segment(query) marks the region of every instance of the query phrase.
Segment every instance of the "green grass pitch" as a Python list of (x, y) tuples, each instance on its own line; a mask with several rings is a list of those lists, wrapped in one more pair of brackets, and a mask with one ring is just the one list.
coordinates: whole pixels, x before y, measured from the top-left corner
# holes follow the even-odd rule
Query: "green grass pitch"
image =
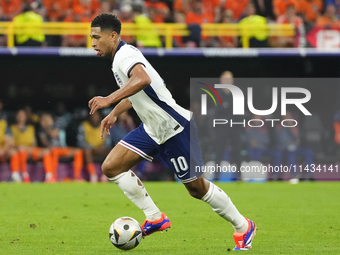
[[(114, 184), (110, 183), (93, 184), (87, 183), (29, 184), (0, 184), (0, 255), (33, 254), (96, 254), (145, 254), (149, 255), (178, 254), (227, 254), (234, 253), (233, 229), (231, 225), (214, 213), (208, 205), (201, 201), (190, 198), (182, 184), (165, 182), (146, 182), (145, 185), (149, 193), (161, 210), (165, 212), (172, 222), (172, 228), (167, 232), (154, 234), (143, 240), (138, 247), (130, 251), (120, 251), (110, 243), (108, 231), (111, 224), (117, 217), (130, 216), (142, 223), (145, 215), (132, 204)], [(253, 243), (253, 248), (246, 253), (255, 254), (340, 254), (340, 184), (336, 182), (305, 182), (294, 185), (284, 182), (270, 182), (262, 184), (230, 183), (217, 183), (232, 199), (234, 203), (242, 214), (257, 222), (258, 230)]]

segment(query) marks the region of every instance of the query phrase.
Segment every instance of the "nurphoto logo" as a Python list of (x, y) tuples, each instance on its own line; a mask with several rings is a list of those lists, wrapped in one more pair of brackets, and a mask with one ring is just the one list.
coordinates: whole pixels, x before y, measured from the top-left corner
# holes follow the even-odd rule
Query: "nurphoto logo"
[[(299, 87), (280, 87), (280, 97), (278, 95), (278, 87), (272, 87), (272, 102), (270, 108), (261, 110), (254, 107), (253, 87), (247, 87), (247, 105), (249, 112), (255, 115), (262, 116), (269, 116), (277, 110), (279, 103), (279, 98), (280, 100), (280, 112), (281, 116), (285, 116), (287, 112), (287, 105), (295, 105), (305, 116), (312, 115), (304, 105), (311, 100), (311, 94), (308, 89)], [(198, 87), (200, 89), (206, 93), (206, 94), (201, 94), (201, 115), (207, 115), (207, 110), (208, 106), (207, 99), (207, 94), (212, 98), (216, 107), (217, 105), (214, 95), (216, 96), (222, 106), (222, 101), (216, 89), (228, 89), (230, 92), (233, 100), (232, 109), (233, 115), (245, 116), (245, 96), (242, 90), (237, 86), (229, 84), (215, 84), (214, 87), (204, 83), (198, 82), (207, 87), (207, 89)], [(213, 120), (213, 128), (217, 125), (222, 125), (229, 124), (231, 128), (236, 125), (255, 127), (262, 127), (266, 121), (267, 122), (271, 123), (271, 127), (275, 127), (275, 123), (280, 123), (284, 127), (295, 127), (299, 123), (294, 119), (277, 119), (269, 118), (244, 120), (233, 121), (233, 119), (227, 119), (217, 118)], [(301, 98), (290, 98), (289, 94), (299, 95)], [(210, 89), (213, 93), (211, 93), (208, 89)]]

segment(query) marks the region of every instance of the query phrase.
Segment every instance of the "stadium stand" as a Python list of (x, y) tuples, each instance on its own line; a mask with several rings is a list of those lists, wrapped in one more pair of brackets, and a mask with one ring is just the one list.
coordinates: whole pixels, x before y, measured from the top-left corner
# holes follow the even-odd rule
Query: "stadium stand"
[[(113, 12), (123, 21), (122, 30), (122, 39), (142, 49), (145, 56), (166, 56), (170, 58), (176, 56), (217, 57), (229, 56), (246, 57), (269, 57), (273, 56), (269, 48), (295, 48), (275, 51), (276, 56), (285, 55), (297, 57), (326, 55), (330, 52), (315, 51), (311, 48), (340, 48), (339, 9), (331, 0), (324, 4), (319, 0), (292, 0), (254, 1), (242, 0), (218, 1), (199, 0), (137, 1), (127, 0), (121, 1), (99, 0), (88, 1), (72, 0), (40, 0), (36, 1), (16, 0), (0, 0), (0, 47), (0, 55), (44, 55), (52, 57), (61, 56), (83, 56), (88, 57), (94, 55), (91, 50), (90, 25), (91, 20), (101, 12)], [(71, 163), (72, 159), (59, 159), (53, 165), (53, 170), (45, 168), (50, 157), (54, 163), (58, 154), (56, 151), (50, 155), (49, 146), (45, 145), (42, 154), (33, 157), (37, 161), (45, 159), (45, 163), (29, 160), (26, 168), (21, 160), (18, 167), (16, 156), (18, 152), (13, 146), (11, 153), (2, 154), (0, 166), (0, 181), (16, 180), (21, 181), (15, 173), (21, 170), (24, 178), (30, 177), (30, 181), (45, 181), (45, 171), (54, 175), (49, 181), (66, 181), (71, 179), (100, 181), (106, 181), (101, 174), (100, 165), (110, 146), (114, 146), (118, 139), (138, 123), (135, 117), (131, 123), (132, 116), (128, 116), (129, 124), (120, 121), (112, 130), (116, 138), (111, 140), (99, 157), (92, 157), (83, 144), (77, 143), (78, 130), (92, 129), (89, 125), (82, 127), (86, 121), (87, 110), (75, 108), (70, 111), (51, 111), (55, 124), (68, 145), (76, 150), (83, 149), (85, 156), (85, 167), (78, 167), (75, 174)], [(339, 155), (329, 157), (323, 153), (333, 146), (327, 144), (332, 138), (330, 133), (335, 131), (336, 137), (340, 132), (338, 120), (334, 124), (334, 131), (324, 126), (320, 117), (316, 114), (313, 119), (303, 122), (303, 131), (299, 131), (306, 146), (314, 151), (307, 150), (308, 165), (313, 154), (316, 162), (334, 162)], [(25, 112), (35, 132), (35, 138), (39, 138), (40, 117), (44, 114), (42, 108), (32, 111), (29, 106)], [(3, 143), (6, 127), (14, 123), (15, 114), (13, 109), (7, 112), (0, 107), (0, 117), (2, 121), (0, 142)], [(163, 168), (163, 162), (157, 162), (154, 166), (144, 163), (137, 167), (140, 172)], [(335, 138), (334, 150), (338, 150), (340, 139)], [(215, 153), (208, 150), (204, 151), (206, 159)], [(272, 147), (278, 146), (273, 137), (269, 137)], [(249, 153), (252, 159), (260, 160), (261, 156)], [(19, 46), (39, 46), (34, 49), (26, 49)], [(251, 130), (245, 130), (242, 135), (248, 136)], [(28, 11), (31, 18), (24, 19)], [(234, 49), (244, 47), (257, 49)], [(188, 48), (197, 48), (194, 52)], [(157, 50), (149, 49), (157, 46)], [(224, 152), (223, 157), (229, 154)], [(209, 140), (208, 135), (204, 140)]]

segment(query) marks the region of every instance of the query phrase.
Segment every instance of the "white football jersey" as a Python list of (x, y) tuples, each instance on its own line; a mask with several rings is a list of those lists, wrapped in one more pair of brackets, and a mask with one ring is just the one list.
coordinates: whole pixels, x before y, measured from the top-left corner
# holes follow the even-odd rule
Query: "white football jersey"
[(113, 58), (112, 69), (115, 79), (119, 87), (123, 87), (126, 83), (128, 81), (130, 72), (135, 65), (142, 64), (144, 67), (151, 80), (151, 84), (144, 89), (133, 95), (128, 98), (139, 117), (143, 123), (145, 131), (157, 144), (162, 144), (170, 138), (179, 133), (183, 130), (185, 125), (190, 121), (191, 116), (191, 112), (183, 108), (176, 103), (168, 89), (166, 87), (163, 80), (157, 72), (138, 49), (131, 45), (126, 44), (124, 41), (121, 41)]

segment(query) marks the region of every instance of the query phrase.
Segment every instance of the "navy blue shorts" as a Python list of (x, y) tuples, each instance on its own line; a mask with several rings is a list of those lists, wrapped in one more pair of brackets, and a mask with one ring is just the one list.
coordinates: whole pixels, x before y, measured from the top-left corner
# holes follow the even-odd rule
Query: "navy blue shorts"
[(198, 138), (197, 128), (193, 118), (190, 122), (188, 121), (182, 132), (172, 137), (162, 144), (157, 144), (146, 132), (142, 123), (139, 127), (128, 134), (118, 143), (138, 154), (142, 157), (149, 161), (153, 161), (153, 156), (159, 153), (162, 158), (174, 172), (179, 179), (184, 183), (187, 183), (195, 180), (203, 173), (199, 171), (197, 173), (195, 169), (198, 165), (200, 168), (203, 164), (201, 150)]

